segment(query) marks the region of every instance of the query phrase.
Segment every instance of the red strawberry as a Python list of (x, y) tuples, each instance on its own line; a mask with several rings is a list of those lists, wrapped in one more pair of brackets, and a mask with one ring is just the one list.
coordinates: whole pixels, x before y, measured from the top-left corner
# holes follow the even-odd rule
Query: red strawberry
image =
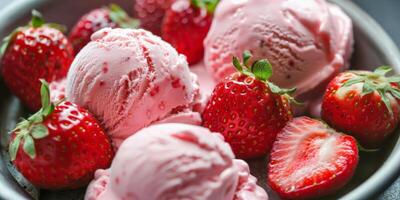
[(122, 8), (115, 4), (111, 4), (109, 7), (105, 7), (92, 10), (81, 18), (75, 25), (72, 29), (70, 34), (69, 39), (73, 45), (75, 54), (77, 54), (90, 40), (90, 36), (95, 32), (101, 29), (106, 27), (115, 28), (119, 27), (124, 28), (137, 28), (139, 24), (137, 20), (130, 18)]
[(171, 5), (175, 0), (136, 0), (134, 6), (134, 8), (137, 18), (140, 19), (140, 23), (141, 27), (152, 32), (153, 34), (160, 35), (161, 31), (161, 26), (163, 18), (164, 18), (165, 12)]
[(40, 107), (40, 78), (44, 79), (49, 82), (60, 79), (66, 76), (68, 70), (73, 60), (73, 52), (72, 47), (62, 32), (54, 28), (54, 24), (45, 24), (37, 10), (32, 12), (33, 17), (29, 25), (17, 28), (14, 32), (4, 39), (3, 45), (1, 49), (2, 58), (1, 63), (2, 66), (1, 71), (5, 82), (9, 89), (27, 106), (32, 110), (37, 111)]
[(66, 86), (66, 78), (56, 81), (54, 81), (49, 84), (50, 92), (51, 90), (50, 95), (51, 93), (50, 98), (51, 102), (56, 103), (61, 101), (65, 99), (66, 98), (65, 94)]
[(272, 72), (271, 66), (267, 60), (262, 60), (256, 61), (249, 69), (246, 64), (250, 58), (250, 53), (246, 51), (243, 55), (243, 67), (239, 62), (237, 58), (234, 58), (234, 65), (240, 72), (227, 77), (225, 80), (217, 84), (203, 113), (203, 126), (209, 128), (211, 131), (220, 132), (232, 148), (236, 156), (242, 158), (254, 158), (265, 154), (269, 152), (275, 139), (277, 133), (285, 126), (286, 122), (291, 119), (292, 115), (289, 103), (288, 93), (294, 92), (294, 89), (281, 89), (267, 80), (271, 76)]
[(109, 167), (113, 156), (113, 150), (109, 139), (93, 117), (85, 110), (70, 102), (65, 102), (55, 105), (50, 102), (48, 83), (44, 82), (41, 89), (42, 97), (42, 109), (27, 119), (20, 122), (12, 133), (9, 148), (10, 157), (17, 169), (33, 184), (40, 188), (51, 189), (59, 189), (76, 188), (87, 184), (93, 177), (95, 170)]
[(200, 61), (203, 57), (204, 51), (203, 42), (210, 28), (212, 20), (212, 14), (218, 1), (216, 0), (208, 1), (207, 5), (202, 1), (206, 0), (192, 0), (192, 2), (188, 0), (179, 0), (172, 4), (172, 5), (166, 12), (162, 26), (162, 38), (173, 46), (180, 53), (186, 56), (189, 64), (194, 64)]
[(271, 152), (268, 173), (268, 180), (269, 184), (282, 198), (289, 199), (299, 199), (316, 198), (334, 192), (346, 184), (352, 177), (358, 163), (358, 152), (356, 140), (353, 137), (339, 133), (329, 127), (320, 121), (305, 117), (301, 117), (290, 120), (278, 135)]
[(351, 71), (342, 73), (335, 77), (329, 84), (323, 99), (322, 108), (322, 118), (333, 127), (337, 129), (350, 134), (356, 137), (363, 147), (370, 148), (377, 148), (383, 143), (384, 139), (394, 131), (398, 124), (399, 120), (399, 108), (400, 90), (397, 84), (400, 82), (400, 76), (386, 77), (384, 75), (392, 69), (388, 67), (380, 67), (373, 72), (363, 71)]

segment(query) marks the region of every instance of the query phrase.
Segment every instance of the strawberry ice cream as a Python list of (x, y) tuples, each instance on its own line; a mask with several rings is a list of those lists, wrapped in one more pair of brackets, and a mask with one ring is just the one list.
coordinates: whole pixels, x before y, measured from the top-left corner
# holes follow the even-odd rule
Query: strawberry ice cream
[(306, 101), (314, 97), (315, 93), (325, 87), (329, 79), (349, 66), (349, 59), (352, 53), (353, 36), (351, 20), (340, 8), (323, 0), (222, 0), (215, 11), (213, 24), (205, 41), (205, 64), (208, 71), (213, 75), (215, 79), (219, 80), (235, 71), (232, 62), (232, 56), (241, 56), (243, 51), (250, 50), (254, 56), (254, 61), (264, 57), (270, 61), (273, 67), (273, 74), (271, 81), (284, 88), (297, 87), (297, 95), (302, 100)]
[(140, 129), (153, 123), (166, 122), (181, 122), (193, 124), (201, 124), (200, 114), (194, 110), (199, 109), (200, 94), (196, 76), (190, 72), (184, 56), (178, 54), (174, 48), (156, 36), (145, 30), (121, 29), (113, 29), (107, 28), (94, 33), (89, 44), (82, 49), (73, 62), (67, 77), (66, 95), (69, 100), (89, 110), (103, 125), (117, 146), (126, 138)]
[(250, 175), (247, 164), (243, 161), (234, 159), (233, 153), (228, 144), (223, 141), (222, 136), (216, 133), (212, 133), (207, 129), (197, 126), (169, 123), (171, 124), (154, 125), (143, 129), (123, 142), (117, 153), (110, 169), (97, 171), (95, 177), (89, 186), (85, 196), (85, 200), (111, 200), (134, 199), (159, 200), (182, 199), (225, 200), (267, 200), (268, 196), (262, 188), (256, 185), (256, 179)]

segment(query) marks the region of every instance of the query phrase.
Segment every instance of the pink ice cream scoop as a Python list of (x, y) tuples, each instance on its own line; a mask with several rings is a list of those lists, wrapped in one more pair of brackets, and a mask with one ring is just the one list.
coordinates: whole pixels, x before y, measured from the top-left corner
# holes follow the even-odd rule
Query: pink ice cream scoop
[(268, 196), (262, 188), (256, 185), (256, 179), (250, 175), (248, 165), (243, 161), (234, 159), (234, 155), (228, 144), (224, 142), (222, 136), (216, 133), (212, 133), (206, 128), (191, 125), (168, 123), (148, 127), (141, 130), (123, 142), (116, 155), (110, 168), (106, 170), (98, 170), (95, 175), (95, 179), (90, 183), (85, 196), (85, 200), (112, 200), (133, 199), (160, 200), (183, 199), (222, 200), (267, 200)]
[(349, 17), (336, 6), (322, 0), (222, 0), (216, 9), (212, 26), (205, 40), (205, 66), (215, 79), (219, 80), (235, 71), (232, 62), (232, 56), (241, 56), (244, 50), (250, 50), (256, 59), (267, 58), (273, 66), (273, 73), (271, 81), (284, 88), (296, 87), (298, 96), (305, 100), (310, 99), (317, 89), (323, 88), (332, 77), (349, 66), (349, 59), (352, 53), (353, 38), (352, 23)]
[(121, 29), (115, 29), (105, 28), (93, 34), (90, 43), (82, 49), (73, 62), (67, 77), (66, 95), (69, 100), (89, 110), (103, 125), (117, 146), (126, 138), (140, 129), (153, 123), (168, 122), (181, 122), (195, 124), (201, 124), (200, 114), (195, 111), (199, 104), (200, 94), (196, 76), (190, 72), (185, 57), (178, 54), (172, 46), (145, 30)]

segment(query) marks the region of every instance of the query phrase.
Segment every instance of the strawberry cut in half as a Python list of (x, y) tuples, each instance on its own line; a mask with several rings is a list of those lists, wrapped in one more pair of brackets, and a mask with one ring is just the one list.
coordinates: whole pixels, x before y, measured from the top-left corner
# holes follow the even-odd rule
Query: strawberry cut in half
[(321, 121), (305, 117), (291, 119), (278, 135), (272, 149), (268, 171), (268, 183), (282, 198), (289, 199), (301, 199), (314, 198), (333, 193), (343, 186), (351, 179), (358, 164), (358, 150), (356, 140), (351, 136), (336, 132)]
[(322, 118), (331, 126), (336, 129), (347, 133), (354, 136), (363, 147), (369, 149), (376, 149), (381, 147), (386, 138), (392, 134), (398, 125), (399, 121), (400, 107), (400, 90), (399, 86), (400, 80), (400, 75), (387, 77), (386, 74), (393, 70), (389, 67), (383, 66), (378, 68), (374, 72), (366, 71), (350, 71), (344, 72), (336, 76), (329, 84), (323, 99), (321, 113)]
[(262, 156), (270, 152), (277, 133), (279, 132), (292, 117), (290, 102), (295, 100), (290, 96), (296, 89), (282, 89), (267, 80), (272, 74), (272, 67), (268, 61), (264, 59), (256, 61), (250, 66), (248, 63), (251, 56), (250, 52), (245, 51), (243, 55), (243, 64), (235, 56), (233, 59), (233, 65), (240, 71), (229, 76), (224, 80), (217, 84), (203, 113), (203, 126), (210, 129), (212, 131), (221, 133), (229, 144), (237, 157), (242, 158), (254, 158)]
[(73, 103), (67, 101), (56, 104), (50, 102), (48, 83), (42, 80), (43, 84), (41, 88), (42, 102), (43, 107), (36, 113), (27, 119), (19, 122), (11, 134), (11, 139), (9, 145), (9, 152), (11, 160), (21, 174), (34, 185), (39, 188), (48, 189), (68, 189), (80, 187), (86, 185), (93, 177), (95, 170), (109, 167), (114, 155), (110, 140), (98, 123), (87, 111)]

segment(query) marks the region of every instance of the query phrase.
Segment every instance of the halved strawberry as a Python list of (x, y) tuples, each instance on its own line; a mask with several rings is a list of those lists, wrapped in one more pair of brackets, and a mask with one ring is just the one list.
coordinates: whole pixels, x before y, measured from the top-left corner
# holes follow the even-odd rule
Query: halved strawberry
[(353, 137), (339, 133), (329, 127), (321, 121), (305, 117), (298, 117), (290, 121), (277, 136), (277, 139), (274, 144), (270, 158), (268, 173), (268, 180), (269, 184), (281, 197), (289, 199), (299, 199), (314, 198), (329, 194), (337, 190), (346, 184), (352, 177), (358, 163), (358, 150), (356, 141)]

